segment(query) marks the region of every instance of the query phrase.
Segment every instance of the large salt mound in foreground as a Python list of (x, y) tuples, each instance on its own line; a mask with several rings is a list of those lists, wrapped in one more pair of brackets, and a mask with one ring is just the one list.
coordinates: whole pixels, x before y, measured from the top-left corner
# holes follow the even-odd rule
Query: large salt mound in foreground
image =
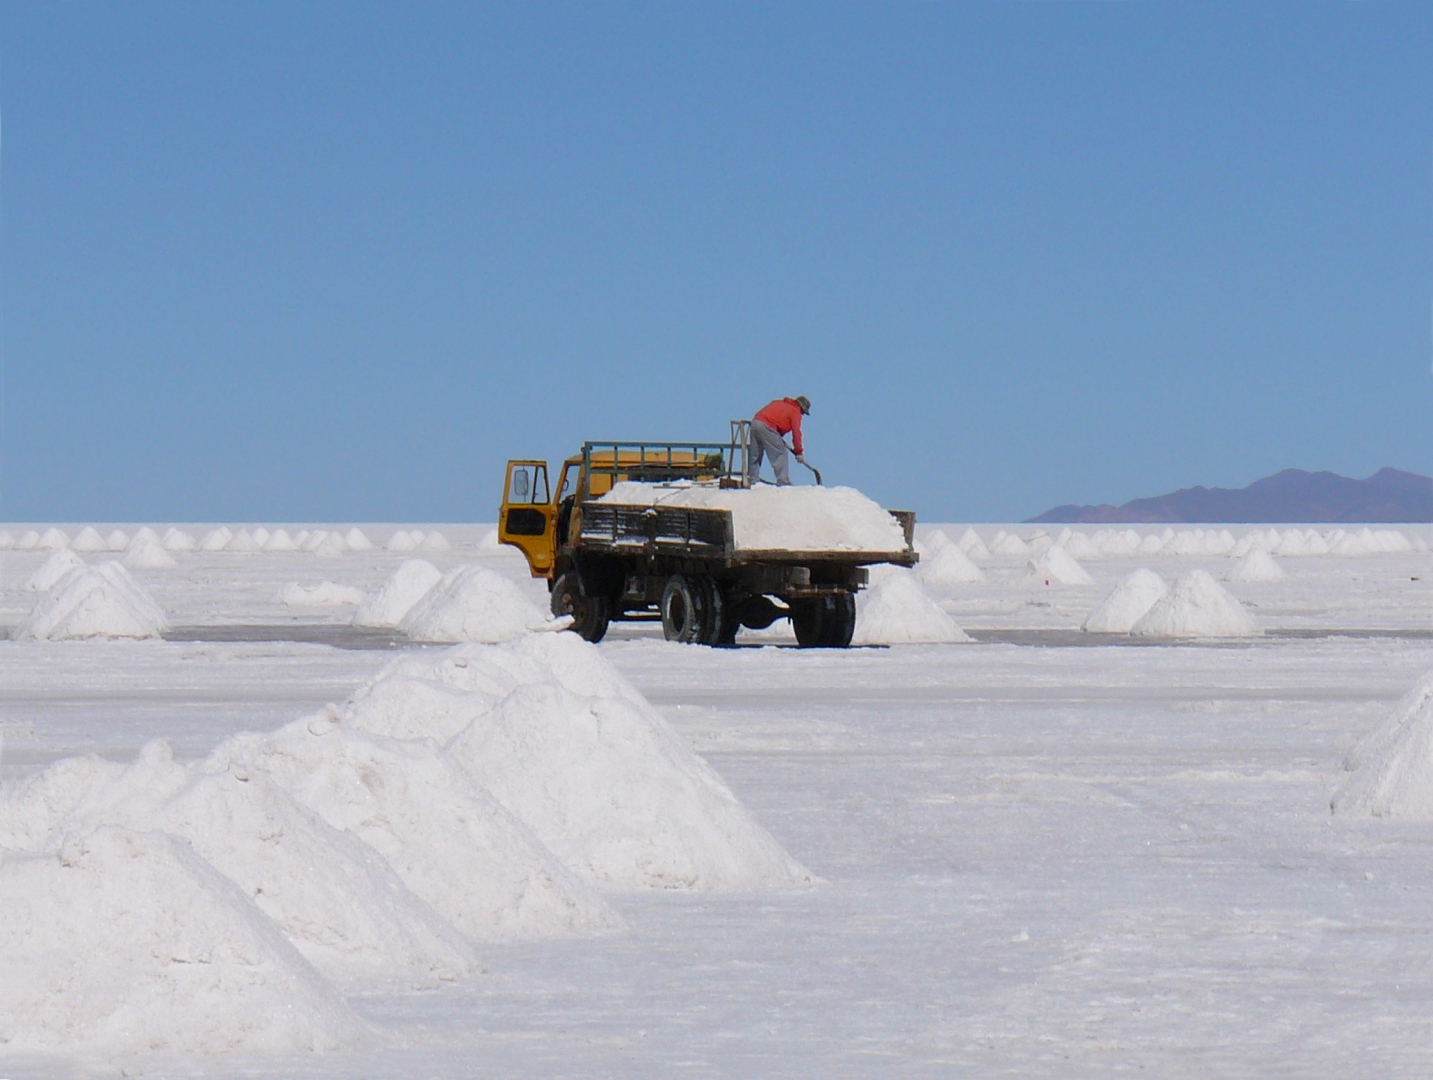
[(1216, 638), (1257, 636), (1261, 632), (1253, 616), (1205, 571), (1196, 569), (1178, 579), (1168, 593), (1155, 604), (1131, 629), (1133, 636), (1163, 638)]
[(1353, 772), (1331, 797), (1331, 809), (1336, 812), (1433, 821), (1433, 674), (1428, 674), (1402, 698), (1383, 725), (1361, 743), (1348, 758), (1346, 765)]
[(411, 640), (441, 643), (477, 642), (492, 643), (508, 641), (533, 631), (562, 629), (567, 621), (556, 621), (529, 600), (513, 582), (491, 570), (478, 566), (464, 566), (451, 571), (415, 604), (398, 626)]
[(721, 779), (592, 645), (572, 633), (529, 634), (505, 645), (465, 645), (435, 656), (400, 659), (345, 706), (345, 723), (358, 728), (448, 741), (447, 752), (577, 874), (605, 888), (747, 889), (809, 882), (810, 876), (743, 807)]
[[(853, 644), (893, 645), (919, 643), (946, 643), (967, 642), (971, 640), (948, 613), (942, 610), (923, 589), (910, 571), (898, 568), (895, 573), (888, 574), (857, 598), (857, 620)], [(965, 558), (953, 545), (941, 552), (951, 551)]]
[(536, 938), (620, 927), (622, 920), (554, 858), (531, 834), (431, 741), (385, 741), (345, 727), (334, 709), (302, 721), (297, 721), (269, 735), (240, 735), (219, 746), (212, 757), (213, 765), (262, 772), (334, 828), (353, 834), (380, 853), (405, 886), (461, 931), (477, 939)]
[(325, 976), (356, 988), (419, 988), (469, 973), (476, 965), (466, 940), (404, 886), (375, 850), (299, 806), (263, 772), (228, 767), (228, 762), (176, 765), (166, 742), (147, 743), (134, 764), (124, 766), (90, 757), (63, 760), (0, 796), (0, 848), (38, 853), (57, 851), (67, 838), (111, 825), (142, 832), (160, 830), (182, 838), (243, 890)]
[(239, 887), (202, 859), (187, 842), (170, 835), (107, 827), (67, 840), (57, 852), (31, 855), (6, 853), (0, 861), (0, 909), (3, 913), (4, 977), (0, 979), (0, 1043), (7, 1052), (120, 1053), (156, 1049), (190, 1053), (286, 1053), (354, 1047), (366, 1041), (366, 1030), (339, 996)]
[(1168, 586), (1159, 575), (1147, 569), (1140, 568), (1128, 575), (1095, 609), (1082, 626), (1082, 630), (1094, 633), (1129, 633), (1139, 621), (1168, 591)]
[(93, 567), (82, 567), (72, 570), (49, 590), (14, 633), (17, 640), (63, 640), (99, 637), (151, 638), (160, 636), (169, 627), (164, 613), (134, 581), (119, 562), (108, 561)]
[(902, 526), (883, 508), (855, 489), (843, 487), (760, 486), (748, 489), (721, 489), (713, 486), (624, 482), (616, 485), (599, 502), (726, 509), (731, 511), (735, 547), (748, 550), (855, 551), (894, 553), (907, 549)]
[(47, 592), (68, 574), (87, 565), (80, 557), (68, 549), (59, 549), (26, 580), (24, 587), (28, 592)]
[(443, 574), (432, 564), (422, 559), (407, 559), (390, 576), (379, 591), (359, 606), (352, 620), (353, 626), (389, 628), (397, 627), (403, 619), (421, 599), (443, 579)]

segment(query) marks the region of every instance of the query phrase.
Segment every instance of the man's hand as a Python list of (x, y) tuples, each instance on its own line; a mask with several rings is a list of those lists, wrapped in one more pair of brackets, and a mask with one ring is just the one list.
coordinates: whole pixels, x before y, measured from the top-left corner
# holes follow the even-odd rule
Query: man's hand
[(795, 454), (795, 460), (799, 463), (805, 464), (804, 460), (804, 456), (801, 454)]

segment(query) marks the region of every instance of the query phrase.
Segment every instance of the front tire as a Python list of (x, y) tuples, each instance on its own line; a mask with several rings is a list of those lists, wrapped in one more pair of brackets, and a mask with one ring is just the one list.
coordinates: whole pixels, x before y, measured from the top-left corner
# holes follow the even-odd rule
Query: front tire
[(583, 588), (579, 575), (570, 572), (560, 576), (554, 584), (551, 599), (551, 609), (554, 617), (570, 616), (574, 619), (570, 629), (591, 643), (598, 643), (604, 637), (609, 625), (609, 614), (605, 598), (589, 596)]

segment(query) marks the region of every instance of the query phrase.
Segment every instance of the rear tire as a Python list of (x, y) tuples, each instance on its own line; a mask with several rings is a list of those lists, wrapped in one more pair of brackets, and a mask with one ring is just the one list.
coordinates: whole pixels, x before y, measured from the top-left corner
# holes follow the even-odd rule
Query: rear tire
[(799, 646), (803, 648), (848, 648), (854, 633), (856, 617), (855, 596), (850, 593), (837, 593), (791, 603), (791, 619)]
[(574, 619), (570, 629), (591, 643), (601, 642), (609, 626), (609, 614), (606, 598), (587, 596), (578, 574), (569, 572), (560, 576), (554, 584), (551, 599), (551, 610), (555, 617), (570, 615)]
[(706, 616), (707, 606), (705, 592), (699, 580), (680, 574), (674, 574), (666, 581), (661, 600), (661, 614), (665, 640), (683, 643), (696, 643), (703, 640), (703, 633), (706, 628)]

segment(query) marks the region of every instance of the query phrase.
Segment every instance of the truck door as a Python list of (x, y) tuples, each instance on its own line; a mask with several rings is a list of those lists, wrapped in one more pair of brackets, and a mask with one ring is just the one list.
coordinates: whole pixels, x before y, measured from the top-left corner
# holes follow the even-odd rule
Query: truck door
[(499, 518), (499, 541), (519, 548), (525, 554), (533, 577), (550, 577), (555, 559), (556, 505), (551, 495), (546, 462), (531, 460), (512, 460), (508, 462), (504, 496)]

